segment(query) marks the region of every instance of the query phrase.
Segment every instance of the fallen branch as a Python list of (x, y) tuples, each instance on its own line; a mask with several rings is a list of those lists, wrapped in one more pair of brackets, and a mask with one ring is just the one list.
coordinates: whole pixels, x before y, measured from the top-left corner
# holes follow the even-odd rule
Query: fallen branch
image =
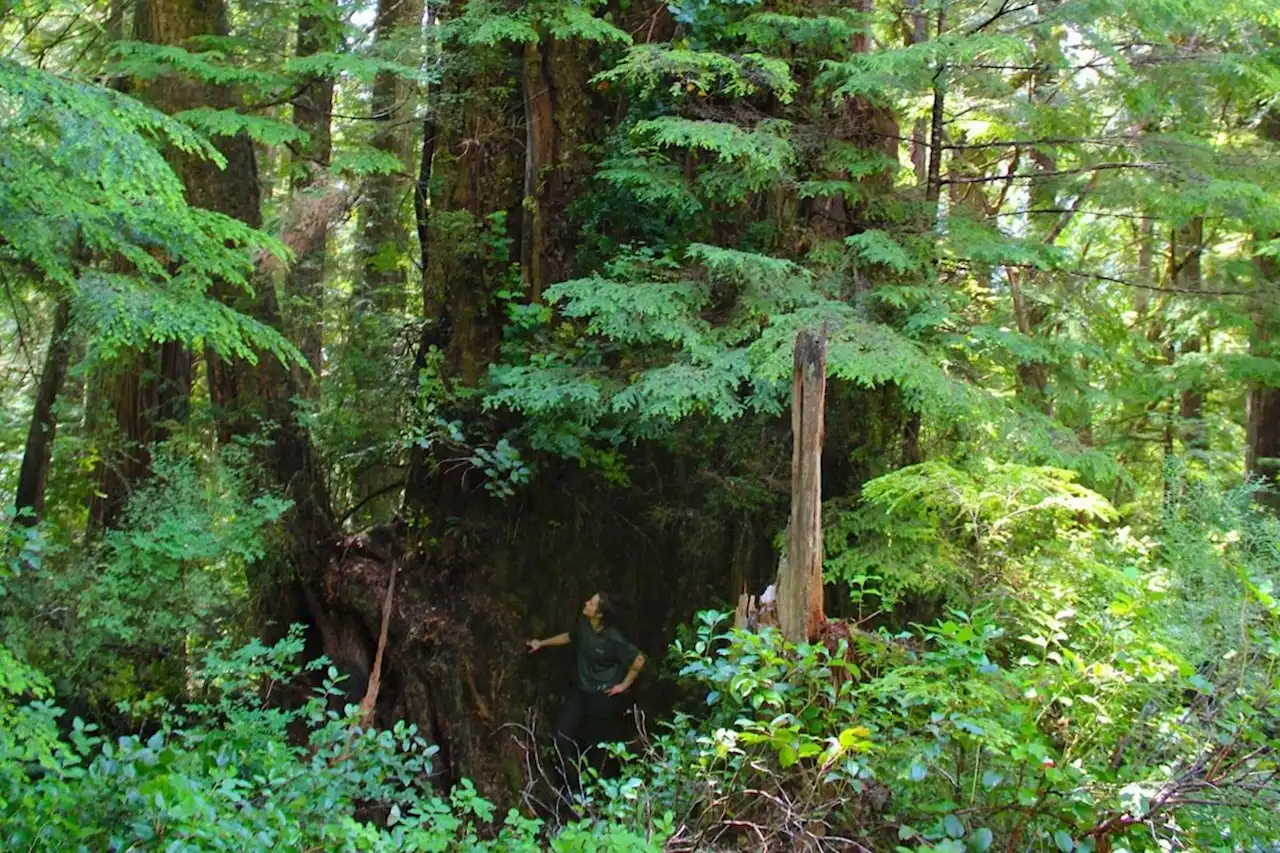
[(367, 729), (371, 723), (380, 686), (381, 669), (388, 638), (390, 617), (391, 616), (398, 566), (393, 562), (383, 604), (379, 637), (371, 673), (366, 692), (359, 706), (359, 724), (361, 728)]

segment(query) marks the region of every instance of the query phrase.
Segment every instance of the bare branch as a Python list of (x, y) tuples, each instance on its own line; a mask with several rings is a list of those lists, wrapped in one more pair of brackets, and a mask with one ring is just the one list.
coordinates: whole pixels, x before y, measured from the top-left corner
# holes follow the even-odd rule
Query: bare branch
[(1108, 162), (1070, 169), (1023, 174), (1011, 176), (1001, 175), (942, 179), (941, 184), (964, 184), (987, 183), (1010, 180), (1037, 180), (1076, 174), (1082, 174), (1100, 171), (1126, 169), (1149, 170), (1162, 168), (1168, 165), (1157, 162), (1144, 162), (1126, 163)]

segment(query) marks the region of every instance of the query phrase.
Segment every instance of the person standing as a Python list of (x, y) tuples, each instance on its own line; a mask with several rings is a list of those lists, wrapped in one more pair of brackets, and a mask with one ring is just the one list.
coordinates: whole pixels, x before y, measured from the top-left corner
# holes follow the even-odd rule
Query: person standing
[(549, 647), (573, 645), (576, 658), (575, 684), (566, 696), (557, 715), (555, 729), (556, 743), (563, 757), (574, 756), (577, 749), (596, 745), (606, 738), (621, 715), (621, 696), (632, 686), (646, 662), (645, 656), (610, 623), (609, 600), (599, 592), (585, 601), (580, 616), (572, 630), (546, 639), (532, 639), (526, 642), (530, 653)]

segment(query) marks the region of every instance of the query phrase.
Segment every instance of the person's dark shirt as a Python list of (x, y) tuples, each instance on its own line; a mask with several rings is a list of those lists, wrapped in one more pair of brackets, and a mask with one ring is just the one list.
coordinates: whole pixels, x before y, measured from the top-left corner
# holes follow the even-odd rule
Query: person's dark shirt
[(577, 665), (577, 686), (586, 692), (602, 692), (621, 682), (639, 653), (637, 647), (630, 643), (617, 629), (607, 625), (599, 632), (595, 631), (586, 617), (580, 617), (570, 633), (571, 642), (575, 650)]

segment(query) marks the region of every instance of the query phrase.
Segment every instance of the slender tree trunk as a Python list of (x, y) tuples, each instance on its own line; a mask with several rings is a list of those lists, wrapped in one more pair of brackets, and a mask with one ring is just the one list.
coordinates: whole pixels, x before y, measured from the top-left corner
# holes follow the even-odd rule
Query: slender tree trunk
[[(1246, 467), (1249, 472), (1262, 478), (1273, 487), (1280, 488), (1280, 388), (1262, 386), (1255, 383), (1249, 388), (1247, 400), (1246, 429), (1247, 434)], [(1275, 306), (1275, 298), (1280, 295), (1280, 264), (1271, 256), (1258, 256), (1261, 298), (1256, 300), (1253, 310), (1253, 332), (1250, 343), (1250, 354), (1265, 358), (1275, 356), (1275, 330), (1280, 315)], [(1270, 142), (1280, 142), (1280, 111), (1272, 110), (1261, 123), (1260, 134)], [(1280, 494), (1261, 495), (1264, 502), (1280, 511)], [(1255, 244), (1276, 235), (1256, 235)]]
[(808, 331), (800, 331), (796, 342), (793, 372), (792, 426), (793, 436), (791, 517), (788, 528), (786, 561), (780, 573), (778, 588), (778, 620), (783, 634), (792, 642), (812, 641), (824, 620), (823, 602), (821, 500), (821, 459), (824, 434), (826, 335), (825, 328), (819, 337)]
[(54, 320), (31, 418), (17, 485), (15, 505), (20, 523), (33, 525), (43, 511), (47, 479), (57, 427), (54, 407), (66, 376), (70, 357), (69, 331), (71, 323), (70, 300), (64, 297), (56, 305)]
[(1143, 218), (1139, 227), (1137, 266), (1138, 283), (1143, 286), (1136, 289), (1134, 295), (1135, 326), (1141, 327), (1146, 324), (1152, 292), (1149, 288), (1154, 286), (1153, 268), (1154, 254), (1154, 219)]
[[(917, 185), (928, 188), (929, 160), (929, 145), (927, 140), (928, 126), (924, 118), (917, 118), (913, 126), (912, 133), (910, 154)], [(911, 16), (911, 29), (907, 44), (922, 44), (928, 41), (928, 25), (926, 13), (920, 9), (923, 0), (907, 0), (906, 4)]]
[[(1024, 403), (1047, 414), (1052, 414), (1052, 404), (1047, 394), (1048, 378), (1047, 366), (1042, 361), (1022, 361), (1016, 366), (1017, 384), (1017, 393)], [(1012, 298), (1016, 325), (1020, 333), (1028, 339), (1034, 338), (1043, 312), (1028, 305), (1023, 287), (1025, 269), (1009, 268), (1007, 272)]]
[[(933, 76), (932, 89), (933, 96), (930, 119), (929, 158), (926, 181), (926, 201), (935, 202), (940, 201), (944, 134), (945, 126), (945, 99), (947, 67), (940, 63)], [(945, 10), (938, 8), (936, 34), (941, 37), (946, 24)], [(935, 220), (938, 214), (934, 212)]]
[[(415, 219), (420, 257), (420, 284), (423, 307), (418, 349), (414, 361), (415, 372), (426, 367), (428, 354), (432, 348), (444, 349), (447, 345), (447, 319), (443, 314), (444, 307), (438, 294), (432, 288), (429, 274), (430, 264), (430, 213), (431, 179), (436, 143), (436, 129), (434, 121), (428, 120), (422, 124), (422, 141), (419, 170), (415, 190)], [(420, 453), (422, 449), (415, 445), (414, 454)], [(411, 464), (411, 468), (416, 469), (416, 465)]]
[[(1020, 333), (1031, 341), (1042, 336), (1041, 328), (1047, 312), (1041, 304), (1028, 300), (1024, 289), (1027, 282), (1036, 283), (1035, 273), (1030, 270), (1019, 269), (1010, 271), (1010, 282), (1016, 323)], [(1018, 395), (1025, 404), (1049, 415), (1054, 411), (1049, 391), (1049, 365), (1040, 359), (1019, 362), (1016, 370)], [(1028, 154), (1036, 176), (1030, 183), (1029, 204), (1031, 209), (1051, 209), (1056, 207), (1058, 182), (1052, 177), (1057, 170), (1056, 158), (1051, 150), (1033, 147)], [(1045, 69), (1032, 72), (1030, 99), (1033, 104), (1041, 104), (1051, 99), (1055, 77), (1047, 63)], [(1053, 245), (1070, 220), (1071, 215), (1091, 189), (1091, 185), (1080, 192), (1070, 212), (1051, 226), (1035, 228), (1035, 232), (1044, 245)], [(1039, 36), (1035, 41), (1039, 55), (1057, 53), (1057, 45), (1045, 38)]]
[[(1246, 469), (1273, 487), (1280, 487), (1280, 388), (1263, 386), (1255, 383), (1248, 389), (1246, 415)], [(1272, 302), (1261, 298), (1254, 307), (1253, 316), (1254, 331), (1250, 343), (1250, 354), (1264, 358), (1272, 357), (1275, 347), (1273, 332), (1276, 310)], [(1260, 257), (1258, 265), (1264, 294), (1280, 294), (1280, 264), (1270, 257)], [(1260, 495), (1264, 503), (1280, 509), (1280, 495)]]
[[(944, 152), (943, 148), (945, 113), (945, 68), (939, 67), (934, 75), (929, 146), (929, 158), (926, 179), (925, 200), (936, 204), (940, 200), (941, 182), (941, 164)], [(935, 213), (935, 218), (939, 215)]]
[[(1174, 281), (1178, 288), (1190, 291), (1199, 291), (1202, 287), (1201, 259), (1203, 247), (1204, 229), (1203, 219), (1198, 217), (1176, 232), (1171, 241), (1171, 254), (1174, 266)], [(1203, 417), (1203, 392), (1196, 386), (1182, 392), (1178, 402), (1178, 414), (1181, 421), (1181, 432), (1184, 443), (1189, 450), (1202, 450), (1206, 448), (1207, 439)], [(1204, 343), (1200, 334), (1192, 334), (1179, 343), (1179, 356), (1201, 352)]]

